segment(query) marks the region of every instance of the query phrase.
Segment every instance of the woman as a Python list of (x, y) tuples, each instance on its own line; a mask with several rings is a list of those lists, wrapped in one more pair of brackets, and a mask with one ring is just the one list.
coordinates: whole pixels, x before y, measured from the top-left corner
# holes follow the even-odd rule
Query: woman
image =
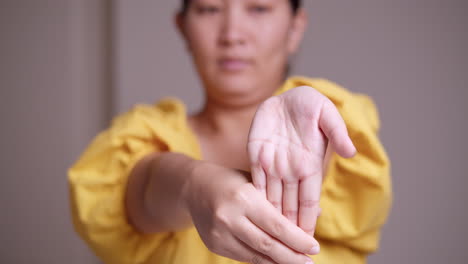
[(312, 258), (318, 263), (364, 263), (366, 256), (377, 249), (379, 231), (385, 220), (390, 204), (390, 188), (388, 160), (376, 134), (379, 126), (378, 117), (373, 104), (367, 97), (353, 94), (330, 82), (318, 79), (296, 78), (284, 79), (288, 66), (288, 59), (298, 48), (305, 28), (306, 16), (298, 0), (185, 0), (176, 21), (205, 88), (206, 101), (202, 111), (188, 118), (183, 103), (175, 99), (164, 100), (153, 106), (141, 105), (115, 119), (111, 127), (99, 135), (69, 172), (74, 223), (78, 232), (106, 263), (234, 263), (238, 261), (254, 263), (312, 263)]

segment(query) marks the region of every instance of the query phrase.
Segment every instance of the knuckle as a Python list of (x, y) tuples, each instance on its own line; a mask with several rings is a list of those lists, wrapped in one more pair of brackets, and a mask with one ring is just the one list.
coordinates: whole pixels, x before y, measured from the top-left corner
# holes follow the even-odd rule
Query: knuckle
[(258, 198), (259, 193), (255, 186), (253, 184), (249, 183), (248, 183), (234, 190), (227, 195), (228, 197), (229, 202), (230, 206), (230, 210), (226, 210), (228, 212), (232, 211), (232, 208), (235, 207), (242, 210), (249, 210), (258, 205), (254, 202), (259, 199)]
[(317, 200), (312, 200), (304, 199), (299, 201), (299, 205), (302, 207), (309, 208), (317, 210), (317, 213), (320, 209), (319, 204), (319, 201)]
[(210, 240), (210, 247), (214, 249), (216, 247), (214, 246), (219, 244), (218, 242), (222, 240), (222, 237), (220, 233), (217, 229), (212, 229), (209, 234)]
[(254, 254), (249, 262), (249, 263), (254, 264), (261, 264), (265, 263), (264, 258), (263, 256), (262, 258), (262, 256), (258, 254)]
[(262, 252), (263, 253), (268, 255), (268, 253), (272, 252), (272, 249), (274, 245), (274, 241), (272, 239), (268, 238), (263, 238), (259, 240), (258, 247), (258, 251)]
[(282, 203), (278, 201), (270, 201), (271, 204), (277, 209), (281, 209), (282, 207)]
[(281, 237), (285, 232), (285, 226), (279, 221), (274, 221), (271, 228), (272, 235), (275, 237)]
[(284, 179), (283, 182), (283, 187), (288, 190), (293, 190), (298, 188), (298, 181), (295, 179)]
[(247, 190), (244, 188), (240, 188), (233, 191), (232, 196), (232, 198), (234, 202), (242, 204), (248, 202), (248, 190)]
[[(214, 220), (215, 226), (219, 226), (225, 228), (227, 228), (229, 225), (229, 217), (227, 213), (225, 213), (225, 210), (221, 209), (217, 209), (215, 212), (214, 216)], [(216, 231), (216, 230), (217, 229), (213, 230)]]
[(298, 211), (296, 210), (283, 210), (283, 215), (287, 218), (291, 220), (295, 220), (297, 219)]
[(255, 183), (254, 184), (255, 188), (258, 190), (264, 191), (266, 190), (266, 186), (265, 184)]
[(315, 232), (315, 228), (313, 227), (311, 228), (303, 228), (303, 230), (305, 233), (313, 235)]

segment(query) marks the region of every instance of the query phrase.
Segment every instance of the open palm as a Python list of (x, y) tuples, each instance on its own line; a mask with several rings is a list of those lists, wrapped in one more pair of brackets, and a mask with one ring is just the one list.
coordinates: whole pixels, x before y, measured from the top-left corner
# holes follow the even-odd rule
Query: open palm
[(311, 87), (304, 86), (293, 89), (278, 96), (271, 97), (258, 108), (249, 133), (248, 149), (251, 166), (253, 182), (256, 187), (264, 192), (268, 200), (293, 222), (297, 224), (304, 230), (313, 235), (317, 218), (320, 213), (319, 203), (323, 174), (323, 163), (327, 146), (329, 141), (337, 153), (345, 157), (350, 157), (354, 155), (355, 149), (349, 137), (343, 120), (331, 101)]

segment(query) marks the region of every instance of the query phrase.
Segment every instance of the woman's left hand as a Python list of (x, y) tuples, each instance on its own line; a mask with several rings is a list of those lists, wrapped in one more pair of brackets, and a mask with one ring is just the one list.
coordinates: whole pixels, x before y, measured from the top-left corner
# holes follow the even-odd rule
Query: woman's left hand
[(353, 157), (356, 150), (349, 136), (344, 122), (334, 105), (330, 100), (311, 87), (301, 86), (267, 100), (257, 109), (249, 134), (248, 147), (252, 176), (254, 185), (264, 193), (269, 201), (287, 217), (309, 234), (314, 235), (316, 220), (320, 213), (319, 201), (324, 169), (324, 160), (329, 140), (334, 150), (343, 157)]

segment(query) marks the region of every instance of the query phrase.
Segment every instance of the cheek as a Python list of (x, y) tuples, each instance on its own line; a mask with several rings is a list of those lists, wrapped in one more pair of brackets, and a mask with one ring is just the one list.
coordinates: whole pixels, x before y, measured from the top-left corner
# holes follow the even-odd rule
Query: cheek
[(258, 29), (256, 34), (257, 36), (258, 52), (265, 53), (266, 56), (275, 56), (273, 57), (282, 56), (287, 56), (288, 52), (288, 47), (289, 29), (288, 25), (284, 24), (272, 23), (267, 23)]
[(258, 44), (257, 51), (263, 58), (265, 62), (270, 64), (271, 66), (281, 64), (287, 62), (288, 52), (288, 44), (287, 46), (288, 33), (286, 29), (279, 29), (281, 30), (262, 31), (258, 37)]
[(209, 26), (198, 25), (194, 26), (188, 28), (187, 37), (188, 45), (191, 53), (197, 60), (201, 59), (205, 59), (211, 57), (216, 44), (215, 41), (216, 36), (215, 35), (215, 29)]

